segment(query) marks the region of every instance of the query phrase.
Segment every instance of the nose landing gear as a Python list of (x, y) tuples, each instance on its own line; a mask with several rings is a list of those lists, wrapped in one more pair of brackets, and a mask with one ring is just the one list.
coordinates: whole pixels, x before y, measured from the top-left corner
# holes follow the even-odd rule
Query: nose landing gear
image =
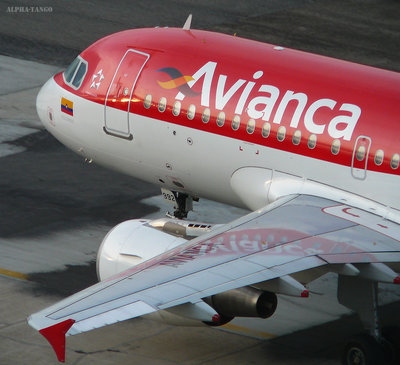
[(176, 196), (176, 200), (177, 206), (175, 209), (173, 214), (175, 218), (182, 219), (187, 218), (188, 212), (192, 210), (193, 210), (193, 198), (187, 194), (175, 192)]
[(189, 211), (193, 210), (193, 200), (198, 201), (198, 198), (197, 200), (185, 193), (178, 192), (169, 190), (162, 187), (161, 191), (164, 198), (167, 202), (174, 204), (174, 208), (173, 217), (178, 219), (182, 219), (187, 218)]

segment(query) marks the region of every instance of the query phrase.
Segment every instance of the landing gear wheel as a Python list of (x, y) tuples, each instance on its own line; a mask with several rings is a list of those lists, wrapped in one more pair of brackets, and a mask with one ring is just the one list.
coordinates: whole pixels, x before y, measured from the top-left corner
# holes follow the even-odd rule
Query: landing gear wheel
[(362, 335), (352, 338), (345, 347), (342, 358), (342, 365), (375, 365), (382, 364), (384, 359), (384, 354), (382, 346), (371, 336), (367, 335)]
[(385, 349), (386, 349), (385, 353), (387, 361), (387, 364), (396, 365), (400, 364), (400, 327), (387, 327), (382, 329), (382, 334), (385, 341)]

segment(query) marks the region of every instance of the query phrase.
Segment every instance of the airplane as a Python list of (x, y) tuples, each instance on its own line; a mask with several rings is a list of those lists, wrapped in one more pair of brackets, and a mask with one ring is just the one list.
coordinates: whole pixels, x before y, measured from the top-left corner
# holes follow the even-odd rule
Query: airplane
[[(366, 332), (348, 341), (342, 355), (343, 364), (397, 363), (400, 355), (395, 336), (383, 333), (378, 316), (379, 283), (400, 284), (400, 167), (400, 134), (398, 130), (398, 106), (400, 102), (400, 78), (398, 73), (223, 34), (192, 29), (190, 15), (183, 28), (150, 28), (126, 30), (100, 39), (81, 53), (66, 70), (50, 78), (38, 93), (36, 105), (39, 117), (46, 129), (66, 146), (89, 161), (160, 186), (165, 199), (175, 204), (174, 214), (156, 220), (142, 219), (125, 221), (113, 228), (100, 245), (97, 261), (98, 283), (30, 316), (28, 322), (50, 342), (60, 362), (64, 362), (66, 337), (146, 314), (163, 321), (180, 325), (199, 325), (222, 326), (237, 317), (269, 318), (278, 307), (277, 294), (306, 298), (311, 294), (306, 285), (329, 272), (338, 274), (337, 301), (359, 315)], [(187, 220), (193, 201), (201, 197), (246, 208), (252, 212), (227, 224), (212, 224)]]

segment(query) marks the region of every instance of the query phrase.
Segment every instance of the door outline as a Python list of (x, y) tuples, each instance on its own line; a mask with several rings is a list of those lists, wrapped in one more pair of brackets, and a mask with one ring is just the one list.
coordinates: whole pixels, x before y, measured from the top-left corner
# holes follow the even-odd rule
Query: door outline
[[(354, 178), (360, 180), (365, 180), (367, 175), (367, 168), (370, 150), (372, 142), (371, 138), (367, 136), (362, 135), (358, 136), (354, 145), (353, 150), (351, 165), (351, 173)], [(365, 155), (363, 160), (359, 161), (356, 156), (357, 150), (361, 145), (366, 147)]]
[[(130, 111), (132, 98), (138, 79), (144, 67), (150, 58), (149, 54), (133, 49), (128, 49), (123, 56), (120, 61), (117, 67), (106, 94), (104, 106), (104, 122), (103, 131), (107, 134), (116, 137), (129, 140), (133, 140), (133, 136), (130, 131), (129, 118)], [(122, 64), (129, 52), (132, 52), (146, 57), (139, 70), (136, 75), (135, 79), (131, 87), (127, 109), (126, 124), (126, 131), (118, 130), (111, 128), (107, 125), (107, 102), (112, 87), (115, 79), (119, 71)]]

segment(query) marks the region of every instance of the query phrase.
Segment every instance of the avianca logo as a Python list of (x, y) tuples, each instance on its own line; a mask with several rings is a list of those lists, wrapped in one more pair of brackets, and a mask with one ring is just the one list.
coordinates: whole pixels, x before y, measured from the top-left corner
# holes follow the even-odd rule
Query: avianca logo
[[(202, 79), (201, 94), (201, 105), (209, 108), (212, 85), (217, 84), (215, 94), (215, 108), (222, 111), (235, 94), (239, 97), (234, 110), (234, 114), (241, 115), (245, 111), (251, 119), (269, 121), (274, 114), (273, 123), (281, 124), (283, 120), (292, 128), (298, 128), (301, 120), (306, 128), (310, 133), (323, 134), (326, 128), (328, 133), (332, 138), (342, 138), (349, 141), (352, 135), (361, 114), (361, 107), (350, 103), (342, 103), (337, 110), (337, 101), (325, 98), (310, 102), (307, 94), (290, 90), (283, 91), (274, 85), (266, 84), (259, 81), (263, 75), (263, 70), (256, 71), (253, 75), (253, 80), (238, 79), (227, 91), (225, 87), (228, 76), (222, 74), (216, 75), (217, 62), (208, 61), (191, 76), (183, 76), (178, 70), (169, 68), (160, 69), (159, 71), (167, 72), (171, 77), (175, 77), (175, 81), (184, 79), (186, 83), (176, 86), (179, 91), (175, 98), (177, 100), (182, 100), (187, 96), (195, 96), (192, 87)], [(335, 116), (327, 121), (316, 120), (315, 113), (322, 108), (328, 108), (335, 111)], [(179, 75), (173, 74), (171, 70), (177, 71)], [(277, 99), (283, 94), (278, 104)], [(184, 85), (184, 90), (179, 89)]]
[(300, 239), (305, 236), (303, 232), (293, 230), (275, 229), (250, 229), (241, 231), (231, 231), (211, 239), (199, 243), (183, 251), (160, 262), (160, 265), (175, 267), (179, 266), (203, 256), (210, 257), (229, 255), (235, 253), (241, 256), (267, 250), (270, 257), (274, 255), (281, 256), (303, 257), (311, 255), (323, 254), (340, 253), (344, 254), (350, 252), (361, 258), (366, 257), (364, 252), (360, 249), (354, 246), (328, 239), (319, 237), (311, 237), (307, 239)]
[(186, 96), (192, 97), (200, 94), (199, 92), (195, 92), (188, 86), (188, 82), (195, 79), (191, 76), (185, 76), (178, 70), (174, 68), (170, 67), (165, 67), (156, 71), (159, 72), (163, 72), (167, 74), (171, 77), (171, 81), (162, 82), (157, 80), (158, 84), (165, 89), (169, 89), (178, 88), (179, 92)]

